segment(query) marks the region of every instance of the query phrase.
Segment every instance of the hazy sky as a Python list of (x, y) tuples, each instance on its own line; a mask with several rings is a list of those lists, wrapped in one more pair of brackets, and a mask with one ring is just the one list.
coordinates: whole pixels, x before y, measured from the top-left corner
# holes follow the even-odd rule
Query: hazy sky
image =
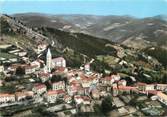
[(163, 15), (167, 15), (167, 0), (0, 0), (0, 13), (14, 14), (15, 13), (35, 12), (45, 13), (54, 14), (85, 14), (104, 15), (129, 15), (137, 17), (148, 17), (162, 14)]

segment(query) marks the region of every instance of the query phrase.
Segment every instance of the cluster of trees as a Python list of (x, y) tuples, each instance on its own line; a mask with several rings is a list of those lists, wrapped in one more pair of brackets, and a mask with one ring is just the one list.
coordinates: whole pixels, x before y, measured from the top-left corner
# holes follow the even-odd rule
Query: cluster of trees
[(51, 28), (41, 28), (41, 31), (42, 29), (44, 35), (46, 35), (50, 38), (56, 39), (59, 43), (63, 45), (63, 47), (67, 47), (71, 48), (76, 51), (80, 53), (82, 53), (91, 57), (94, 57), (96, 55), (111, 54), (115, 54), (116, 52), (116, 50), (114, 48), (110, 47), (105, 47), (106, 43), (107, 44), (112, 42), (102, 39), (98, 39), (98, 38), (83, 34), (78, 33), (72, 34), (68, 32), (66, 32)]
[(108, 115), (106, 114), (114, 109), (114, 107), (112, 103), (112, 97), (110, 96), (106, 96), (108, 97), (105, 97), (102, 101), (101, 105), (95, 104), (94, 107), (95, 112), (101, 115)]
[[(158, 71), (154, 72), (155, 71), (146, 71), (141, 67), (142, 68), (138, 68), (137, 71), (138, 75), (136, 77), (140, 82), (151, 83), (165, 83), (163, 84), (167, 83), (167, 74), (161, 71), (162, 70)], [(148, 76), (144, 75), (146, 74), (150, 76)]]
[(159, 47), (157, 47), (153, 50), (148, 49), (150, 50), (146, 50), (146, 53), (151, 56), (155, 57), (157, 60), (163, 64), (163, 66), (167, 68), (167, 50), (164, 49)]

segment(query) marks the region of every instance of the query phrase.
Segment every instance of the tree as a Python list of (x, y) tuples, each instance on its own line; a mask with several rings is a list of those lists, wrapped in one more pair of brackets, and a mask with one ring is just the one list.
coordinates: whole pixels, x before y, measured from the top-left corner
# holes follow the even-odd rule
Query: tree
[(112, 97), (110, 96), (108, 96), (104, 98), (102, 102), (101, 107), (103, 113), (106, 113), (112, 110), (113, 107), (112, 102)]
[(18, 67), (16, 70), (16, 75), (24, 75), (25, 73), (25, 69), (21, 67)]

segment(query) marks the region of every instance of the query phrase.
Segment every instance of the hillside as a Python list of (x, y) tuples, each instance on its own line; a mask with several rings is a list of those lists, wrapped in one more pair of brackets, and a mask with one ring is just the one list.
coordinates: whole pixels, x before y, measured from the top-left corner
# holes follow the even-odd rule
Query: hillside
[[(80, 33), (76, 33), (66, 32), (56, 29), (47, 27), (36, 28), (36, 29), (27, 28), (26, 25), (18, 20), (14, 19), (16, 18), (10, 19), (10, 17), (1, 17), (1, 40), (2, 40), (0, 44), (10, 44), (18, 46), (26, 50), (31, 51), (32, 54), (35, 49), (36, 49), (39, 42), (44, 42), (49, 44), (54, 43), (54, 44), (50, 47), (52, 51), (53, 57), (62, 56), (66, 58), (67, 59), (67, 63), (69, 66), (78, 67), (85, 62), (90, 60), (93, 56), (94, 59), (97, 55), (112, 55), (116, 56), (116, 51), (114, 48), (105, 46), (108, 44), (115, 44), (107, 40), (101, 39), (91, 36)], [(96, 61), (99, 66), (103, 64), (103, 66), (105, 66), (104, 64), (97, 61)], [(44, 60), (45, 56), (41, 56)], [(34, 58), (37, 55), (33, 54)], [(45, 55), (45, 52), (44, 51), (44, 55)]]
[(84, 54), (90, 56), (101, 55), (110, 54), (114, 55), (116, 51), (111, 47), (106, 47), (106, 44), (112, 44), (111, 42), (103, 39), (101, 39), (91, 36), (79, 33), (72, 33), (66, 32), (51, 28), (42, 28), (38, 30), (42, 30), (43, 34), (50, 38), (51, 40), (56, 41), (54, 40), (58, 41), (58, 43), (62, 44), (62, 48), (64, 48), (68, 47), (76, 51)]
[[(52, 15), (33, 13), (27, 13), (23, 14), (18, 14), (14, 15), (16, 18), (22, 20), (27, 26), (34, 27), (48, 27), (70, 32), (77, 32), (87, 34), (112, 41), (121, 43), (128, 46), (138, 48), (144, 48), (150, 45), (166, 46), (167, 44), (167, 26), (166, 17), (161, 15), (142, 19), (138, 19), (133, 17), (127, 16), (105, 16), (83, 15)], [(135, 45), (139, 44), (139, 47)]]

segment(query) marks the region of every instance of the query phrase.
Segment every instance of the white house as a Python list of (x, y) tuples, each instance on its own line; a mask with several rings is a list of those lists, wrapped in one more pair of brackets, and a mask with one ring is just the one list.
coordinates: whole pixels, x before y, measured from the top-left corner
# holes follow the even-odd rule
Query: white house
[(52, 63), (53, 67), (66, 67), (66, 61), (63, 57), (60, 57), (52, 59)]
[(25, 68), (25, 74), (31, 74), (35, 72), (37, 65), (31, 65), (33, 66), (29, 65), (27, 65), (23, 68)]
[(167, 105), (167, 95), (163, 93), (160, 91), (157, 93), (158, 99), (158, 100), (166, 105)]
[(155, 90), (155, 85), (153, 84), (147, 84), (145, 88), (146, 92), (148, 90)]
[(167, 84), (157, 84), (156, 87), (157, 90), (165, 91), (167, 88)]
[(14, 102), (15, 100), (15, 95), (14, 94), (2, 93), (0, 95), (0, 103)]
[(41, 94), (45, 93), (47, 89), (46, 85), (44, 84), (35, 84), (32, 90), (35, 92), (33, 93), (36, 93), (40, 95)]
[(127, 83), (126, 80), (120, 80), (118, 83), (118, 85), (126, 86)]
[(26, 55), (28, 53), (23, 51), (22, 52), (18, 52), (18, 56), (22, 57)]
[(64, 81), (58, 81), (60, 82), (56, 82), (52, 83), (52, 90), (61, 90), (59, 89), (65, 90), (65, 85)]
[(90, 77), (81, 76), (81, 83), (83, 88), (90, 87), (93, 81), (94, 80)]
[(63, 90), (51, 90), (46, 93), (46, 98), (48, 102), (53, 103), (59, 98), (61, 98), (65, 95), (65, 91)]
[(101, 79), (102, 84), (107, 85), (112, 85), (113, 84), (115, 80), (110, 76), (107, 76)]
[(75, 100), (76, 104), (80, 104), (89, 105), (91, 102), (90, 98), (86, 96), (75, 95), (74, 98), (74, 102)]

